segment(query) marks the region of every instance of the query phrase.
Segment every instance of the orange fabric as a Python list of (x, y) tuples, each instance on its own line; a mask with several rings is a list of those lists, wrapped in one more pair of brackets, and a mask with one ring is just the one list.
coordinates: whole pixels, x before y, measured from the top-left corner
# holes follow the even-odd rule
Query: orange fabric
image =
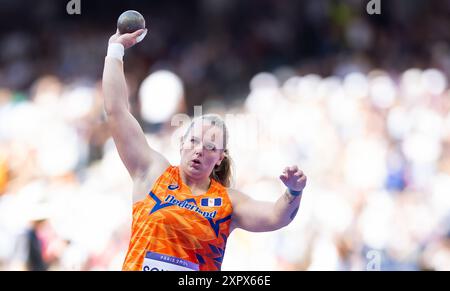
[[(218, 182), (212, 179), (209, 190), (204, 194), (197, 196), (192, 195), (189, 187), (182, 182), (178, 167), (170, 166), (159, 178), (146, 198), (133, 204), (133, 215), (131, 239), (123, 267), (123, 270), (141, 270), (145, 254), (149, 251), (180, 258), (198, 264), (200, 271), (204, 270), (211, 271), (220, 270), (230, 229), (232, 206), (225, 187)], [(221, 206), (213, 206), (215, 201), (220, 201)]]
[(6, 157), (2, 157), (0, 153), (0, 195), (4, 193), (6, 190), (6, 189), (8, 182), (8, 167)]

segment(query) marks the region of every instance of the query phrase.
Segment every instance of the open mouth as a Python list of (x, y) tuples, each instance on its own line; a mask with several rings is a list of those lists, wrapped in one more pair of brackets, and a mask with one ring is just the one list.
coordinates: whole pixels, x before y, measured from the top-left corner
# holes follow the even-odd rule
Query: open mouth
[(191, 166), (198, 169), (201, 167), (201, 163), (200, 159), (192, 159), (190, 162)]

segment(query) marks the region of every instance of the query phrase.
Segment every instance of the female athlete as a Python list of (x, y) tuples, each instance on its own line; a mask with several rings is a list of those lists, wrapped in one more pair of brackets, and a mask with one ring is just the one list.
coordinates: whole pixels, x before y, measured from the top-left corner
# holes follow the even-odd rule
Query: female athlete
[(231, 159), (227, 148), (228, 134), (226, 126), (218, 115), (204, 115), (194, 120), (183, 137), (180, 150), (181, 159), (179, 165), (171, 165), (165, 157), (153, 149), (147, 142), (142, 129), (129, 110), (127, 86), (125, 79), (122, 60), (125, 50), (139, 42), (147, 30), (138, 31), (121, 35), (117, 32), (110, 38), (103, 74), (103, 87), (104, 103), (108, 124), (120, 157), (133, 180), (133, 214), (131, 238), (127, 254), (123, 266), (123, 270), (204, 270), (209, 271), (220, 270), (224, 255), (228, 236), (236, 228), (257, 232), (273, 231), (288, 225), (296, 216), (307, 178), (297, 166), (286, 167), (279, 177), (286, 187), (285, 191), (275, 203), (258, 201), (235, 189), (229, 188), (231, 176)]

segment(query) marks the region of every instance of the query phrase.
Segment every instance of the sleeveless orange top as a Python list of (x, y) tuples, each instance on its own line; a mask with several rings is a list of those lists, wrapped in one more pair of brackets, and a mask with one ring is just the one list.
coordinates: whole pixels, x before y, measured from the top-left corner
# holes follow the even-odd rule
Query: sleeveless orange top
[(169, 166), (166, 170), (158, 179), (144, 200), (136, 202), (133, 206), (133, 215), (131, 239), (123, 267), (123, 270), (149, 270), (145, 260), (158, 258), (158, 259), (195, 270), (215, 271), (220, 270), (230, 229), (232, 213), (232, 206), (225, 187), (213, 179), (207, 192), (198, 196), (192, 195), (188, 186), (183, 183), (179, 171), (179, 167)]

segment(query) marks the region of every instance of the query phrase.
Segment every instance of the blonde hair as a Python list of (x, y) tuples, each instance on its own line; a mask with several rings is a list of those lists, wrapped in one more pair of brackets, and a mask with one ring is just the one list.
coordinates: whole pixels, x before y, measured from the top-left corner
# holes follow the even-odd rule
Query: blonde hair
[(183, 141), (186, 139), (195, 122), (200, 121), (208, 121), (211, 125), (216, 126), (222, 129), (223, 133), (223, 140), (224, 158), (219, 166), (215, 165), (209, 177), (217, 181), (221, 184), (226, 187), (230, 187), (232, 180), (232, 160), (229, 154), (229, 150), (227, 149), (228, 139), (228, 130), (226, 125), (223, 119), (219, 115), (215, 114), (206, 114), (194, 119), (189, 126), (186, 132), (183, 137)]

